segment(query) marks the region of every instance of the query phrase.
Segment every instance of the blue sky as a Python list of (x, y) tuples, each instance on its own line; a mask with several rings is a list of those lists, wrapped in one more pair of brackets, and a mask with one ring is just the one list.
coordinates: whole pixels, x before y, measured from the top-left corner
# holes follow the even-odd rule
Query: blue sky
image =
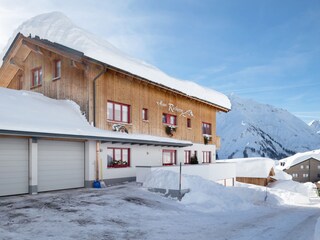
[(25, 20), (35, 15), (52, 11), (61, 11), (74, 21), (77, 25), (109, 41), (116, 46), (134, 57), (144, 60), (156, 66), (168, 74), (181, 79), (192, 80), (202, 85), (213, 88), (226, 94), (234, 93), (240, 96), (286, 109), (307, 122), (320, 117), (320, 0), (230, 0), (226, 1), (204, 0), (177, 0), (173, 1), (165, 0), (160, 1), (154, 0), (91, 1), (33, 0), (0, 0), (0, 48), (2, 49), (15, 28)]

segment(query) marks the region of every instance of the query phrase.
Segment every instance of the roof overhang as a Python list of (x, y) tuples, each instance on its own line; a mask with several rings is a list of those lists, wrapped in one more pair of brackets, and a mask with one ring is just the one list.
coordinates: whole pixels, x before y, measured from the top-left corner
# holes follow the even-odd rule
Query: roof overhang
[(68, 134), (58, 133), (42, 132), (26, 131), (6, 130), (0, 129), (0, 136), (17, 136), (21, 137), (44, 138), (51, 138), (64, 139), (87, 140), (93, 140), (100, 141), (103, 143), (121, 144), (142, 145), (156, 146), (171, 147), (188, 147), (194, 145), (190, 142), (182, 142), (177, 139), (177, 142), (165, 141), (165, 139), (161, 140), (149, 140), (130, 138), (130, 134), (128, 134), (128, 138), (120, 138), (104, 136), (86, 135)]

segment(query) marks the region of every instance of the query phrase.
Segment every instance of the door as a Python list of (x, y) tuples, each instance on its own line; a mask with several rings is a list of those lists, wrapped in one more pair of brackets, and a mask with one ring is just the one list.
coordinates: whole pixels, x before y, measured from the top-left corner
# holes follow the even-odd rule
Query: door
[(18, 138), (0, 138), (0, 196), (20, 194), (28, 193), (28, 139)]
[(82, 142), (61, 141), (43, 140), (38, 140), (38, 192), (64, 189), (84, 187), (84, 143)]

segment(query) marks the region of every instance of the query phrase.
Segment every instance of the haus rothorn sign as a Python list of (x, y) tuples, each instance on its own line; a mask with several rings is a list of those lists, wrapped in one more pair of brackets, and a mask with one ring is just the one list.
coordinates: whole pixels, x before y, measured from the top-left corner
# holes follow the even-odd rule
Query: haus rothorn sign
[(194, 117), (194, 115), (192, 111), (193, 110), (184, 110), (178, 107), (171, 103), (166, 103), (161, 100), (159, 101), (157, 101), (157, 105), (162, 107), (166, 107), (167, 108), (169, 112), (176, 113), (180, 114), (180, 116), (185, 117)]

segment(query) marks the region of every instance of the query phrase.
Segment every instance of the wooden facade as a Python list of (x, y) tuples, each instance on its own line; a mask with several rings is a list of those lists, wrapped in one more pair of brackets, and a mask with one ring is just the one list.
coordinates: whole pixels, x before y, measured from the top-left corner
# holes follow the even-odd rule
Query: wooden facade
[(306, 160), (290, 167), (289, 169), (285, 169), (284, 171), (289, 174), (292, 175), (294, 181), (297, 181), (302, 183), (307, 182), (316, 182), (320, 181), (320, 160), (318, 160), (314, 158), (310, 158)]
[(236, 181), (244, 183), (257, 185), (262, 186), (267, 186), (269, 183), (274, 181), (275, 180), (271, 177), (276, 175), (275, 174), (273, 167), (270, 171), (268, 176), (264, 178), (252, 177), (236, 177)]
[[(191, 141), (195, 143), (204, 143), (204, 138), (202, 130), (202, 123), (211, 123), (211, 135), (208, 143), (219, 147), (220, 139), (216, 135), (216, 112), (221, 111), (228, 112), (225, 108), (203, 100), (188, 96), (178, 91), (137, 76), (87, 57), (82, 53), (72, 49), (43, 40), (28, 37), (18, 34), (7, 53), (0, 71), (0, 86), (15, 89), (20, 89), (38, 92), (55, 99), (70, 99), (77, 103), (89, 122), (93, 122), (97, 128), (112, 130), (117, 122), (108, 120), (107, 113), (107, 102), (113, 102), (125, 104), (130, 107), (130, 122), (121, 124), (131, 133), (135, 133), (168, 137), (165, 129), (167, 125), (162, 122), (162, 114), (171, 114), (176, 116), (177, 123), (172, 138)], [(42, 83), (38, 86), (32, 87), (32, 71), (37, 68), (42, 68)], [(54, 78), (54, 64), (57, 60), (61, 61), (61, 77)], [(142, 109), (148, 109), (148, 120), (142, 120)], [(187, 121), (192, 124), (187, 127)]]

